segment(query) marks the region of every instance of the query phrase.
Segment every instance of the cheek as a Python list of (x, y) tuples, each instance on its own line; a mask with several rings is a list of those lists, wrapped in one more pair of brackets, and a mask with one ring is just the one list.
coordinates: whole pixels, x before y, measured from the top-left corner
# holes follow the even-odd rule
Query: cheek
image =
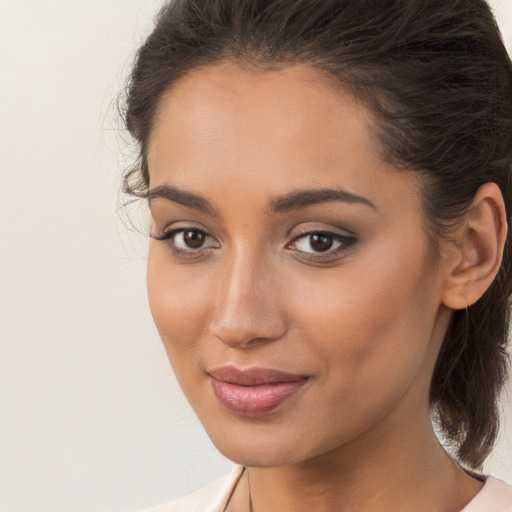
[(152, 241), (149, 248), (147, 274), (147, 289), (150, 308), (155, 324), (161, 337), (170, 360), (175, 370), (179, 370), (179, 365), (173, 364), (178, 358), (193, 357), (197, 342), (205, 332), (205, 320), (208, 315), (206, 299), (209, 295), (209, 283), (204, 268), (196, 271), (202, 275), (196, 276), (189, 266), (185, 272), (181, 265), (169, 264), (169, 256), (166, 249), (158, 246)]
[(394, 382), (398, 387), (413, 379), (423, 361), (430, 342), (430, 336), (437, 308), (435, 297), (435, 280), (426, 258), (421, 258), (421, 250), (412, 257), (405, 257), (398, 253), (379, 251), (362, 260), (357, 260), (323, 275), (319, 274), (307, 284), (297, 282), (290, 295), (296, 297), (294, 318), (300, 319), (300, 330), (305, 333), (305, 340), (313, 340), (311, 348), (322, 363), (331, 381), (346, 391), (346, 396), (362, 396), (366, 393), (384, 393), (383, 384), (388, 385), (390, 393)]

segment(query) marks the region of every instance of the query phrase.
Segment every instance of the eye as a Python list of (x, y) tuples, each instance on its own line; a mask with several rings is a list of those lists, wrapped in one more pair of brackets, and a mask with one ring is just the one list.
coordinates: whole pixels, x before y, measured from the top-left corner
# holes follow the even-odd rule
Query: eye
[(158, 235), (151, 235), (155, 240), (164, 241), (170, 248), (172, 252), (179, 256), (192, 256), (205, 251), (211, 248), (215, 248), (219, 247), (218, 242), (210, 235), (201, 229), (195, 228), (175, 228)]
[(355, 237), (326, 231), (311, 231), (296, 237), (288, 247), (289, 248), (313, 256), (332, 256), (347, 252), (356, 241)]
[(334, 236), (324, 233), (314, 233), (302, 237), (296, 241), (296, 248), (304, 252), (325, 252), (331, 249), (335, 243)]
[(198, 249), (202, 247), (205, 243), (207, 239), (207, 235), (203, 231), (197, 230), (183, 230), (175, 233), (174, 238), (174, 242), (176, 246), (182, 249)]

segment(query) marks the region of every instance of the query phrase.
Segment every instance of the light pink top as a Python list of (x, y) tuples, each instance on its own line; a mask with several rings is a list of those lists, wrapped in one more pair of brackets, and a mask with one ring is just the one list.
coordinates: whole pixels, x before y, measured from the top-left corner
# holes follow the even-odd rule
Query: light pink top
[[(148, 512), (224, 512), (227, 504), (243, 471), (243, 466), (236, 466), (227, 476), (212, 484), (169, 504), (158, 507)], [(512, 512), (512, 487), (500, 480), (487, 475), (484, 487), (461, 512)]]

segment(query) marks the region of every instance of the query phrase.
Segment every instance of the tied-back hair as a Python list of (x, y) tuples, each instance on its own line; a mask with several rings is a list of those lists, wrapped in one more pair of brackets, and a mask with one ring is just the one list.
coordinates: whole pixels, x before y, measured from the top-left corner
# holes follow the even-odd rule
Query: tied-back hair
[(300, 63), (321, 71), (329, 82), (352, 95), (374, 114), (376, 121), (375, 135), (382, 158), (403, 172), (414, 172), (421, 178), (426, 232), (437, 251), (465, 216), (479, 187), (488, 181), (498, 184), (506, 204), (508, 233), (501, 267), (492, 285), (474, 305), (454, 312), (440, 352), (431, 383), (430, 400), (433, 417), (460, 461), (474, 468), (480, 466), (495, 444), (499, 422), (498, 400), (508, 372), (507, 339), (510, 317), (512, 282), (511, 254), (512, 162), (512, 67), (490, 7), (484, 0), (171, 0), (160, 10), (155, 28), (138, 51), (128, 86), (124, 118), (127, 128), (140, 146), (139, 160), (124, 174), (124, 190), (135, 197), (147, 197), (149, 178), (147, 159), (148, 144), (162, 95), (192, 69), (228, 61), (263, 71)]

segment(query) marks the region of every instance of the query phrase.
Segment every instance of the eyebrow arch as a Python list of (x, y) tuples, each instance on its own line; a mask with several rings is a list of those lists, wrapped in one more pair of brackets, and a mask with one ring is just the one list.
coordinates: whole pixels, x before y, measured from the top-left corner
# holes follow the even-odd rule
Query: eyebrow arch
[(218, 215), (211, 203), (203, 197), (194, 193), (180, 189), (176, 187), (166, 184), (162, 184), (149, 191), (147, 199), (150, 205), (151, 201), (157, 198), (163, 198), (168, 200), (200, 211), (212, 215)]
[[(321, 189), (300, 189), (281, 196), (276, 197), (270, 201), (270, 211), (278, 214), (308, 207), (317, 204), (333, 201), (361, 204), (366, 205), (376, 210), (378, 209), (370, 200), (362, 196), (351, 193), (341, 188), (325, 188)], [(148, 203), (157, 198), (162, 198), (203, 212), (215, 216), (219, 215), (211, 203), (203, 197), (190, 191), (186, 191), (164, 183), (152, 189), (148, 193)]]
[(270, 208), (273, 213), (283, 213), (298, 209), (300, 209), (317, 204), (332, 201), (338, 201), (342, 202), (364, 204), (376, 210), (378, 209), (373, 202), (362, 196), (351, 193), (342, 188), (326, 188), (322, 189), (306, 189), (293, 191), (285, 195), (274, 198), (271, 202)]

